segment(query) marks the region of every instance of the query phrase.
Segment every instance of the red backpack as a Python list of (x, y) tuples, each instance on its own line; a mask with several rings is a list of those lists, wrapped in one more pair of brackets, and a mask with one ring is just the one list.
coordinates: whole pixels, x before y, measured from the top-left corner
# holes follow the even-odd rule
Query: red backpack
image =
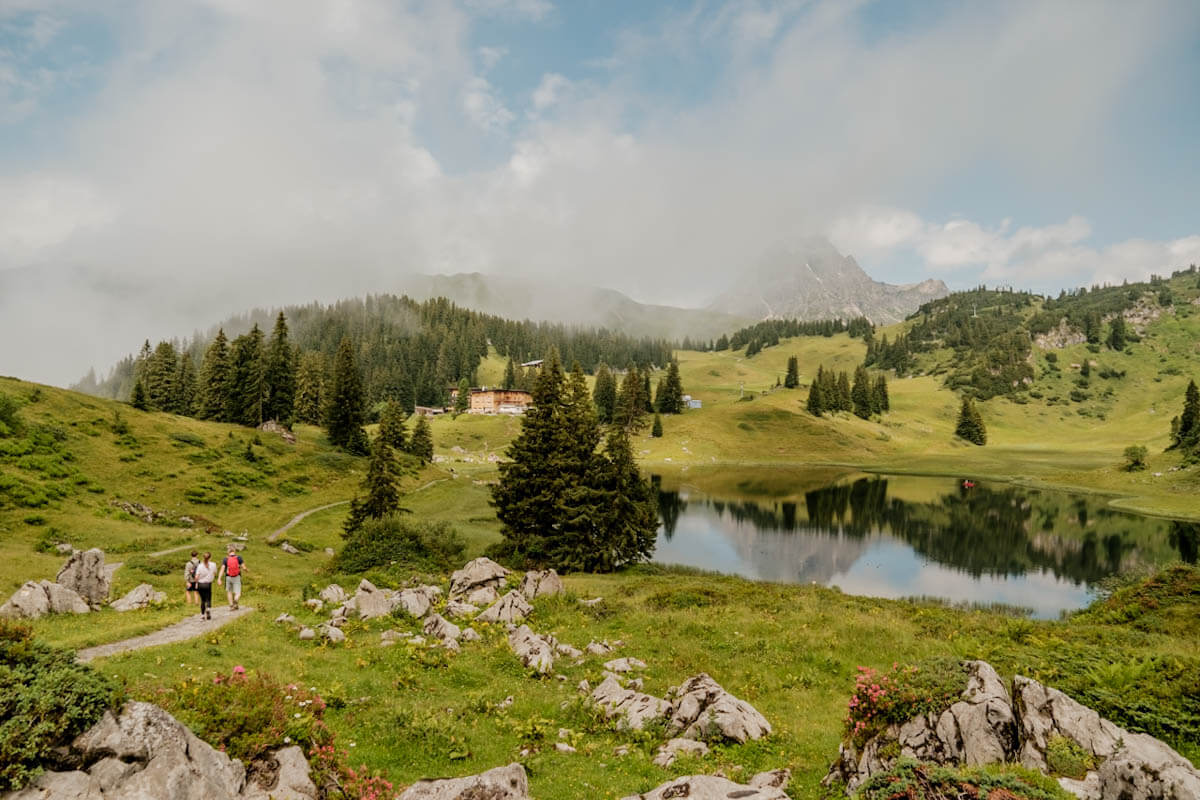
[(237, 577), (240, 573), (240, 557), (235, 555), (233, 556), (228, 556), (225, 560), (226, 574), (231, 577)]

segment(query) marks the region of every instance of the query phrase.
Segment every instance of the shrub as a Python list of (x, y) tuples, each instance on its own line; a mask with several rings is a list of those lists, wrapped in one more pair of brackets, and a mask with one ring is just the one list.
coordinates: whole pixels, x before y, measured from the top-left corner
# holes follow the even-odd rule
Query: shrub
[(380, 519), (367, 521), (350, 535), (334, 563), (334, 569), (349, 573), (360, 573), (372, 568), (395, 564), (433, 572), (442, 572), (456, 567), (462, 563), (465, 544), (454, 528), (444, 522), (418, 521), (404, 519), (397, 515), (391, 515)]
[(1123, 468), (1127, 471), (1134, 471), (1143, 470), (1147, 467), (1146, 460), (1149, 452), (1145, 446), (1137, 445), (1131, 445), (1125, 448), (1124, 453), (1125, 463)]
[(965, 684), (965, 671), (961, 664), (951, 659), (939, 659), (927, 662), (921, 666), (902, 666), (896, 663), (888, 673), (881, 673), (868, 667), (858, 666), (854, 692), (849, 700), (846, 733), (859, 748), (891, 723), (901, 723), (921, 714), (941, 711), (949, 707), (960, 695)]
[(195, 447), (205, 448), (205, 440), (201, 437), (195, 434), (188, 432), (174, 432), (169, 434), (169, 438), (182, 444)]
[(5, 394), (0, 394), (0, 436), (7, 436), (19, 430), (19, 422), (16, 415), (20, 405), (17, 399)]
[(1046, 757), (1048, 766), (1052, 774), (1079, 780), (1083, 779), (1088, 771), (1094, 769), (1096, 765), (1093, 757), (1074, 741), (1058, 734), (1049, 736), (1047, 742)]
[(1012, 766), (956, 769), (919, 763), (911, 759), (901, 759), (889, 770), (876, 774), (863, 785), (856, 796), (860, 800), (944, 800), (948, 798), (984, 798), (1038, 800), (1069, 800), (1073, 798), (1052, 779), (1035, 772)]
[(115, 707), (120, 698), (120, 690), (115, 682), (86, 665), (75, 663), (75, 652), (54, 648), (34, 640), (29, 626), (0, 619), (0, 792), (19, 788), (38, 774), (51, 749), (67, 743), (97, 721), (106, 709)]

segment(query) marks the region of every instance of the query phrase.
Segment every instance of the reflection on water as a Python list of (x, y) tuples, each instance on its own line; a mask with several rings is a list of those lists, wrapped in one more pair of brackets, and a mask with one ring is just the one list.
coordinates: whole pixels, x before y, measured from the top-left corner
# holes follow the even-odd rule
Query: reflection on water
[[(1095, 582), (1109, 575), (1180, 559), (1195, 564), (1200, 546), (1200, 525), (1142, 517), (1109, 509), (1101, 501), (1074, 495), (998, 485), (962, 489), (956, 480), (930, 479), (922, 496), (936, 498), (915, 503), (889, 495), (887, 478), (866, 478), (805, 493), (802, 502), (710, 498), (677, 491), (659, 490), (660, 529), (655, 561), (678, 563), (770, 581), (836, 585), (851, 593), (887, 597), (927, 595), (958, 602), (1004, 603), (1032, 608), (1042, 618), (1087, 604)], [(918, 481), (904, 479), (909, 489)]]

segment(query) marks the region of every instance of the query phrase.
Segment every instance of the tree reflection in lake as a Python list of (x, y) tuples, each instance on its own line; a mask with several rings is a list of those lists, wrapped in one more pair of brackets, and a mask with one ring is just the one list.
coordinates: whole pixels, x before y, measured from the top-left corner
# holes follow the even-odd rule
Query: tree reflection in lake
[[(1200, 525), (1137, 516), (1108, 508), (1099, 499), (1000, 485), (964, 489), (946, 479), (927, 479), (940, 490), (922, 493), (933, 500), (907, 501), (889, 493), (888, 479), (874, 476), (804, 493), (802, 505), (794, 501), (764, 502), (751, 498), (714, 499), (659, 489), (659, 509), (663, 523), (656, 560), (682, 563), (769, 580), (832, 583), (837, 576), (852, 577), (858, 563), (885, 549), (905, 545), (874, 567), (885, 581), (900, 568), (897, 553), (906, 551), (909, 572), (931, 566), (943, 567), (940, 583), (962, 582), (964, 576), (980, 585), (1022, 578), (1086, 588), (1105, 576), (1180, 558), (1194, 564), (1200, 547)], [(917, 586), (921, 593), (943, 596), (936, 586)], [(1079, 602), (1079, 591), (1063, 602)], [(894, 582), (913, 576), (891, 576)]]

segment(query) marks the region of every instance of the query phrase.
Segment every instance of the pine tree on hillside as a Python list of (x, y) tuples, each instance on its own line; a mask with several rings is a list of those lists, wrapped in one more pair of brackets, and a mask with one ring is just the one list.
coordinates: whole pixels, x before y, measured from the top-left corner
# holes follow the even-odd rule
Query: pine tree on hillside
[(651, 438), (661, 438), (663, 435), (663, 429), (660, 415), (656, 413), (653, 419), (653, 423), (651, 429)]
[(362, 487), (365, 492), (365, 498), (354, 497), (351, 501), (349, 513), (343, 525), (343, 536), (348, 537), (360, 528), (369, 519), (380, 519), (390, 514), (409, 511), (399, 505), (400, 495), (399, 484), (401, 473), (395, 452), (385, 439), (380, 435), (371, 446), (371, 454)]
[(668, 365), (667, 372), (662, 384), (664, 393), (659, 399), (657, 410), (662, 413), (671, 414), (680, 414), (684, 411), (683, 390), (678, 364), (674, 359)]
[(1128, 340), (1128, 333), (1126, 323), (1123, 314), (1118, 313), (1111, 323), (1110, 333), (1107, 342), (1108, 347), (1115, 351), (1122, 351), (1126, 347)]
[(1182, 412), (1172, 427), (1173, 448), (1178, 448), (1187, 452), (1200, 452), (1200, 390), (1194, 380), (1190, 380), (1185, 392), (1185, 398)]
[(851, 395), (854, 414), (863, 419), (868, 419), (872, 412), (872, 387), (865, 367), (860, 365), (856, 368)]
[(290, 425), (296, 414), (294, 409), (296, 390), (295, 357), (288, 339), (289, 333), (285, 315), (281, 310), (277, 317), (269, 344), (264, 355), (263, 373), (265, 396), (263, 412), (264, 419), (271, 419)]
[(647, 414), (651, 413), (655, 410), (651, 390), (650, 368), (648, 366), (645, 370), (641, 371), (642, 376), (641, 395), (642, 413)]
[(409, 447), (406, 426), (406, 415), (398, 402), (389, 399), (381, 415), (378, 436), (397, 452), (407, 452)]
[(130, 404), (136, 409), (144, 411), (149, 410), (147, 398), (142, 382), (139, 380), (135, 383), (131, 393)]
[(815, 416), (821, 416), (826, 409), (826, 405), (823, 395), (823, 385), (825, 381), (823, 365), (819, 365), (817, 373), (810, 385), (806, 406), (806, 410)]
[(179, 362), (179, 366), (174, 383), (172, 401), (170, 410), (175, 413), (187, 416), (194, 416), (197, 390), (197, 378), (192, 356), (186, 352), (181, 355)]
[(838, 374), (836, 389), (836, 393), (837, 403), (836, 407), (838, 411), (849, 412), (853, 410), (853, 404), (850, 384), (848, 374), (843, 371)]
[(980, 446), (985, 445), (987, 437), (986, 430), (981, 416), (971, 398), (964, 395), (963, 397), (955, 433), (959, 437), (967, 441)]
[(507, 359), (502, 385), (503, 390), (509, 390), (518, 388), (518, 382), (515, 364), (511, 356)]
[(652, 403), (655, 413), (662, 413), (662, 404), (667, 398), (667, 392), (665, 375), (660, 377), (655, 390), (653, 403)]
[(617, 402), (617, 389), (615, 379), (606, 364), (601, 363), (596, 371), (593, 392), (593, 400), (599, 422), (603, 424), (612, 423)]
[(296, 391), (294, 407), (296, 421), (314, 425), (321, 424), (324, 404), (325, 372), (325, 360), (321, 351), (306, 351), (300, 357), (296, 377)]
[(173, 343), (162, 340), (143, 364), (141, 381), (145, 392), (148, 406), (156, 410), (173, 411), (176, 390), (175, 383), (178, 372), (178, 355)]
[(196, 411), (199, 418), (216, 421), (230, 421), (227, 415), (230, 374), (230, 354), (228, 340), (221, 328), (217, 335), (206, 351), (201, 368), (199, 394)]
[(334, 364), (332, 379), (327, 393), (325, 413), (325, 423), (330, 443), (352, 452), (359, 452), (365, 439), (364, 425), (365, 415), (361, 377), (355, 362), (353, 345), (348, 337), (343, 337), (339, 346)]
[(798, 358), (794, 355), (788, 357), (786, 376), (784, 380), (784, 388), (793, 389), (797, 388), (799, 384), (798, 365)]
[(728, 335), (722, 334), (717, 340), (714, 346), (714, 350), (719, 351), (724, 351), (729, 349), (730, 344)]
[(583, 541), (577, 549), (585, 555), (581, 569), (604, 572), (611, 571), (625, 565), (648, 560), (654, 552), (658, 523), (657, 503), (653, 486), (641, 475), (633, 455), (627, 432), (623, 428), (613, 427), (609, 433), (598, 473), (603, 501), (599, 506), (601, 525), (597, 541)]
[(459, 381), (454, 406), (454, 414), (460, 414), (464, 413), (469, 409), (470, 403), (470, 382), (464, 377)]
[(434, 444), (428, 419), (423, 415), (418, 417), (408, 444), (408, 452), (425, 463), (431, 463), (434, 455)]
[(877, 414), (881, 414), (890, 410), (890, 399), (885, 376), (881, 374), (878, 375), (873, 388), (872, 397), (872, 404), (873, 412)]
[(263, 413), (266, 387), (264, 375), (263, 350), (263, 335), (256, 323), (248, 333), (237, 337), (232, 344), (230, 354), (230, 376), (227, 411), (229, 421), (249, 427), (256, 427), (264, 421)]
[(631, 366), (621, 382), (613, 418), (613, 423), (627, 427), (636, 426), (641, 418), (643, 405), (641, 397), (642, 380), (636, 366)]

